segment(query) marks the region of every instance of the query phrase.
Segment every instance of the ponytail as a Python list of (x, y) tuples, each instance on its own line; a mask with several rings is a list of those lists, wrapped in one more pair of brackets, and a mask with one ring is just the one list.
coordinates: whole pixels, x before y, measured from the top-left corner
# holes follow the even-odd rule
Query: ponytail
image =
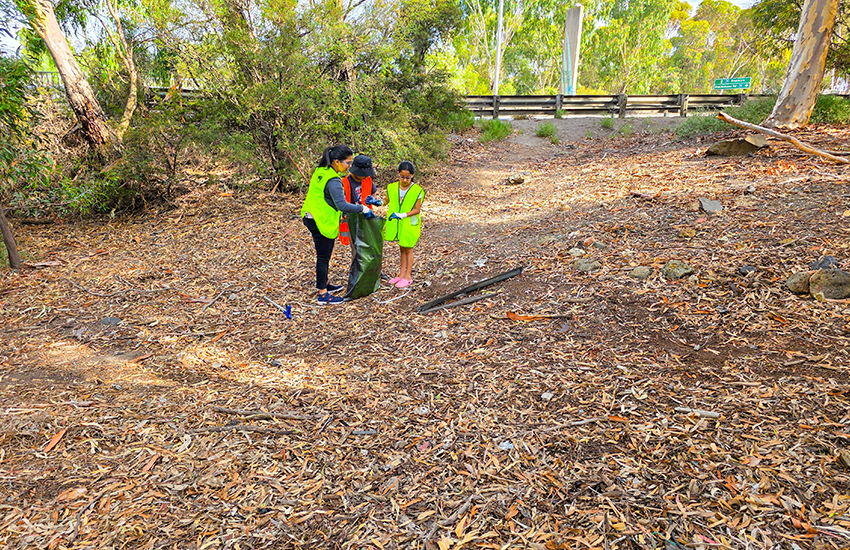
[(404, 170), (408, 171), (411, 175), (415, 174), (416, 169), (413, 163), (409, 161), (402, 161), (398, 167), (398, 172)]
[(352, 156), (353, 152), (347, 145), (339, 144), (338, 145), (325, 148), (319, 160), (318, 165), (320, 167), (331, 167), (334, 160), (342, 161)]

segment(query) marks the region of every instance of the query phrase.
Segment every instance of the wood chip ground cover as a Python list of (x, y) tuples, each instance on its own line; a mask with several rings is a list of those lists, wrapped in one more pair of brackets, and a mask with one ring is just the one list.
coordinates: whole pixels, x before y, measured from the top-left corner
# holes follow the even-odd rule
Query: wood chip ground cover
[[(704, 144), (657, 135), (536, 147), (510, 142), (482, 145), (466, 136), (456, 137), (449, 157), (437, 173), (420, 179), (426, 191), (423, 240), (415, 253), (414, 284), (406, 290), (388, 289), (338, 308), (313, 305), (313, 247), (298, 217), (301, 198), (204, 188), (180, 198), (180, 208), (127, 220), (15, 228), (23, 251), (48, 267), (3, 273), (0, 282), (0, 396), (4, 421), (0, 430), (0, 543), (5, 548), (418, 548), (569, 549), (850, 548), (850, 442), (848, 402), (850, 303), (795, 296), (783, 287), (788, 276), (827, 254), (850, 263), (850, 170), (813, 159), (780, 142), (750, 158), (703, 157)], [(469, 305), (419, 316), (414, 309), (432, 299), (522, 264), (523, 274), (487, 289), (490, 297)], [(848, 139), (845, 129), (819, 128), (794, 135), (824, 149), (841, 149)], [(659, 271), (672, 258), (696, 268), (691, 279), (666, 281)], [(349, 252), (338, 245), (330, 271), (339, 283), (347, 271)], [(724, 212), (712, 217), (696, 210), (698, 196), (722, 201)], [(574, 270), (576, 247), (602, 266), (587, 273)], [(396, 246), (386, 246), (385, 271), (393, 276), (399, 260)], [(636, 265), (652, 268), (646, 281), (628, 277)], [(518, 170), (528, 175), (521, 186), (502, 183)], [(290, 321), (266, 299), (293, 306)]]

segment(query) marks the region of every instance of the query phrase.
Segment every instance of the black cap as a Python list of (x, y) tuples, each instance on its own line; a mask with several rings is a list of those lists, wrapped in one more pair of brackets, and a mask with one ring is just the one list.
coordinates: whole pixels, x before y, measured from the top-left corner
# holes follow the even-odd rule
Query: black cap
[(349, 173), (359, 177), (368, 177), (375, 176), (375, 172), (372, 166), (372, 160), (369, 156), (363, 155), (357, 155), (353, 160), (351, 167), (349, 169)]

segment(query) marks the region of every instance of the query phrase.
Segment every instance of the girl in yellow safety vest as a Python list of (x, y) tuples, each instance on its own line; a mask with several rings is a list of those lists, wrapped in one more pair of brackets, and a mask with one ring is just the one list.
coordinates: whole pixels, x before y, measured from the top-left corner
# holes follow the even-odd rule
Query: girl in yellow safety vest
[(386, 241), (398, 241), (400, 248), (400, 265), (399, 276), (389, 280), (389, 284), (393, 284), (398, 288), (404, 288), (412, 284), (413, 249), (421, 234), (421, 205), (424, 198), (424, 192), (421, 187), (413, 182), (415, 167), (410, 161), (402, 161), (398, 167), (398, 181), (388, 185), (387, 189), (388, 197), (388, 218), (384, 228), (384, 237)]

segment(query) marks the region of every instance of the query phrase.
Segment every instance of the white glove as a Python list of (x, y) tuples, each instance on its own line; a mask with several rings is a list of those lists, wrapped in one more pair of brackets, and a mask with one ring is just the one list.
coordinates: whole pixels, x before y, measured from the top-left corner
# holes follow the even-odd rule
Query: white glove
[(360, 205), (362, 206), (362, 212), (363, 214), (367, 214), (371, 212), (371, 210), (368, 206), (364, 205)]

